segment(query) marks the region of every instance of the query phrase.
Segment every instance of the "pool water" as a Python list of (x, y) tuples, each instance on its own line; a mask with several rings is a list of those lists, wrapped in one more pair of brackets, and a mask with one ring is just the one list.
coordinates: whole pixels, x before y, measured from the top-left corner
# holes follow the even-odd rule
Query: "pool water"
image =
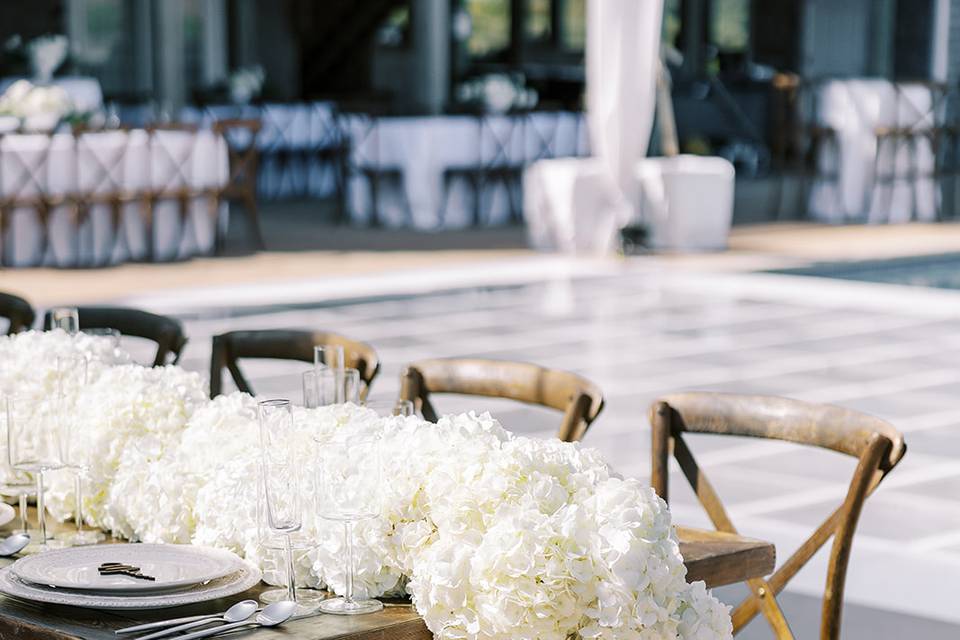
[(851, 262), (840, 262), (818, 263), (806, 267), (769, 271), (775, 273), (812, 276), (871, 282), (949, 289), (960, 289), (960, 253), (944, 254)]

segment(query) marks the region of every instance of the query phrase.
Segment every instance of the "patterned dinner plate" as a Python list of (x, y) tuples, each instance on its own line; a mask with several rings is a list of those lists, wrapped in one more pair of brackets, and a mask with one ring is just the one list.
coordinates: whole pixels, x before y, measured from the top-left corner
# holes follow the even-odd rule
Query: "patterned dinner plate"
[(117, 595), (106, 593), (73, 591), (39, 586), (22, 580), (13, 573), (10, 567), (0, 569), (0, 593), (21, 600), (96, 609), (139, 610), (168, 608), (193, 604), (232, 596), (246, 591), (259, 583), (261, 579), (261, 572), (256, 566), (242, 561), (240, 570), (232, 574), (206, 583), (171, 592), (143, 594)]
[[(202, 546), (167, 544), (107, 544), (54, 550), (21, 558), (12, 565), (12, 573), (23, 582), (41, 586), (80, 591), (107, 592), (117, 595), (126, 594), (153, 593), (180, 589), (212, 581), (234, 573), (244, 566), (243, 560), (231, 552)], [(137, 568), (133, 572), (153, 579), (128, 575), (101, 575), (98, 567), (107, 563), (118, 563)]]

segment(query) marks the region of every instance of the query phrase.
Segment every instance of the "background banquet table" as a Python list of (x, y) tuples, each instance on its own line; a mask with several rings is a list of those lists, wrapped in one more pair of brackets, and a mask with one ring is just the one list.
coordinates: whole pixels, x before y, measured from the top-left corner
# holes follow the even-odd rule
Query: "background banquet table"
[[(103, 107), (103, 93), (100, 83), (96, 78), (87, 76), (59, 76), (51, 80), (49, 85), (62, 88), (69, 97), (75, 110), (82, 113), (97, 111)], [(30, 78), (18, 76), (11, 76), (0, 79), (0, 96), (17, 80), (30, 80)]]
[[(261, 585), (245, 593), (226, 599), (172, 609), (118, 612), (94, 610), (46, 604), (39, 606), (0, 595), (0, 638), (21, 637), (33, 640), (73, 640), (80, 638), (95, 640), (116, 640), (115, 629), (163, 619), (225, 611), (231, 604), (246, 598), (255, 598), (265, 586)], [(773, 570), (775, 559), (773, 544), (718, 532), (677, 528), (690, 580), (704, 579), (710, 587), (744, 581), (749, 578), (767, 575)], [(289, 622), (282, 627), (283, 637), (292, 640), (427, 640), (433, 637), (410, 604), (387, 600), (384, 610), (374, 614), (358, 616), (317, 615)], [(278, 637), (277, 630), (261, 630), (243, 633), (243, 637), (255, 640)], [(18, 519), (0, 528), (4, 536), (13, 532)], [(14, 561), (9, 558), (0, 558), (0, 566), (7, 566)], [(68, 527), (73, 524), (53, 524), (54, 531)], [(35, 520), (35, 513), (30, 513), (31, 520)]]
[[(823, 141), (817, 160), (820, 176), (829, 175), (834, 177), (815, 181), (810, 192), (809, 210), (814, 218), (829, 222), (906, 222), (912, 219), (930, 221), (935, 218), (939, 199), (933, 173), (935, 161), (931, 132), (946, 118), (944, 101), (938, 99), (931, 85), (919, 83), (896, 83), (880, 79), (837, 79), (815, 85), (811, 98), (816, 124), (832, 132), (832, 138)], [(886, 130), (899, 130), (910, 134), (885, 139), (877, 133)]]
[[(535, 111), (527, 113), (477, 116), (461, 115), (398, 117), (372, 117), (360, 114), (346, 114), (344, 128), (351, 143), (349, 205), (351, 218), (358, 222), (368, 222), (375, 208), (387, 226), (412, 226), (419, 229), (460, 228), (471, 224), (473, 206), (472, 195), (466, 182), (461, 180), (445, 184), (445, 174), (451, 170), (517, 170), (517, 178), (523, 167), (539, 159), (586, 155), (588, 148), (587, 130), (582, 113), (563, 111)], [(511, 187), (508, 182), (488, 181), (481, 190), (481, 211), (486, 224), (502, 223), (509, 218), (512, 196), (515, 207), (522, 207), (519, 180)], [(378, 202), (373, 203), (369, 174), (391, 172), (400, 178), (395, 184), (384, 183)]]
[[(144, 200), (148, 194), (159, 194), (153, 213), (153, 256), (159, 259), (178, 259), (211, 250), (214, 226), (209, 193), (224, 185), (228, 176), (228, 153), (223, 139), (204, 129), (198, 132), (161, 130), (151, 134), (142, 129), (83, 133), (76, 136), (72, 133), (4, 135), (0, 140), (0, 201), (7, 199), (19, 203), (5, 213), (4, 262), (9, 266), (47, 265), (64, 266), (116, 263), (149, 255)], [(132, 195), (124, 206), (116, 238), (110, 222), (110, 206), (96, 203), (89, 210), (89, 217), (78, 226), (73, 204), (91, 195), (106, 196), (114, 191)], [(190, 199), (187, 229), (181, 227), (177, 201), (161, 194), (185, 188), (198, 195)], [(43, 219), (37, 207), (23, 204), (39, 198), (55, 203)], [(226, 225), (226, 211), (221, 211), (218, 224)]]

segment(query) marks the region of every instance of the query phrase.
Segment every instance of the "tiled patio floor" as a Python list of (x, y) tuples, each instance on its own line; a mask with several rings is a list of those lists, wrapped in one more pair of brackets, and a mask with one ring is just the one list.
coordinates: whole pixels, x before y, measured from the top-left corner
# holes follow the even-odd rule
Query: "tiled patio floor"
[[(960, 307), (960, 293), (915, 291), (899, 287), (757, 274), (671, 274), (643, 263), (612, 276), (550, 280), (519, 286), (453, 292), (310, 307), (271, 307), (269, 287), (242, 290), (246, 299), (260, 299), (266, 306), (234, 313), (224, 290), (220, 308), (209, 299), (199, 314), (183, 309), (191, 342), (181, 364), (199, 371), (207, 371), (211, 334), (237, 328), (310, 327), (341, 331), (376, 345), (384, 365), (373, 396), (390, 397), (398, 392), (398, 374), (405, 363), (425, 357), (468, 356), (520, 359), (581, 372), (605, 389), (608, 405), (585, 439), (625, 475), (649, 476), (649, 434), (645, 408), (660, 394), (685, 389), (777, 394), (844, 405), (886, 417), (905, 433), (910, 448), (904, 461), (866, 505), (856, 540), (847, 591), (849, 624), (845, 638), (902, 638), (903, 625), (872, 625), (868, 607), (918, 616), (910, 625), (923, 638), (960, 637), (960, 611), (953, 604), (960, 564), (960, 410), (956, 390), (960, 380), (960, 339), (954, 330)], [(742, 532), (776, 542), (780, 558), (784, 558), (840, 501), (853, 469), (853, 459), (787, 444), (700, 436), (691, 441)], [(447, 412), (486, 407), (515, 432), (549, 437), (559, 418), (552, 413), (504, 402), (448, 398), (438, 406)], [(299, 396), (298, 365), (264, 361), (247, 367), (259, 394)], [(796, 578), (791, 606), (808, 617), (818, 610), (809, 596), (823, 594), (825, 552)], [(673, 509), (677, 522), (706, 526), (706, 520), (679, 476), (673, 478)], [(746, 637), (769, 637), (762, 623)], [(932, 303), (911, 304), (911, 295), (923, 296)]]

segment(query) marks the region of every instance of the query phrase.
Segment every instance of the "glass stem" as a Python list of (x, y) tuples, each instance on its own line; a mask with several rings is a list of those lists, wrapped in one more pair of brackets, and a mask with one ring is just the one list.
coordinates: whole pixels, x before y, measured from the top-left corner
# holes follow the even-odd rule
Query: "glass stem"
[(296, 602), (295, 575), (293, 549), (292, 542), (290, 534), (284, 534), (285, 550), (286, 569), (287, 585), (287, 598), (289, 601)]
[(82, 532), (83, 520), (83, 502), (82, 487), (83, 489), (82, 473), (82, 469), (77, 469), (75, 477), (75, 496), (76, 500), (75, 509), (75, 517), (77, 532), (78, 534)]
[(353, 597), (354, 593), (354, 571), (353, 548), (353, 532), (352, 521), (346, 520), (344, 524), (345, 558), (345, 578), (346, 582), (345, 586), (344, 601), (351, 605), (354, 601)]
[(28, 494), (26, 491), (22, 491), (19, 496), (19, 508), (22, 533), (28, 533), (29, 528), (27, 516), (28, 512)]
[(44, 485), (44, 471), (40, 470), (36, 473), (37, 493), (37, 501), (38, 523), (40, 534), (40, 539), (39, 544), (46, 545), (47, 536), (45, 512)]

